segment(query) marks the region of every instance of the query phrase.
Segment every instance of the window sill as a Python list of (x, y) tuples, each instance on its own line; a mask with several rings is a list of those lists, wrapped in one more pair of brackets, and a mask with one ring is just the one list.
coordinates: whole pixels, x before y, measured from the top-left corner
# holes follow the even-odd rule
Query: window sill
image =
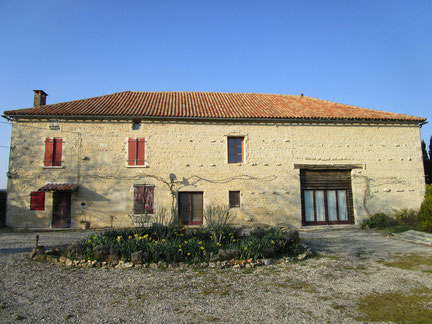
[(61, 169), (65, 168), (65, 166), (42, 166), (43, 169)]

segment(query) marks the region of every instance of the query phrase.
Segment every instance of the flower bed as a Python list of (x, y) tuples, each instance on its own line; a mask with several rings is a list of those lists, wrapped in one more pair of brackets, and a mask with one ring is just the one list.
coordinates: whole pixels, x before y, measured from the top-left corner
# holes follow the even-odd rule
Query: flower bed
[(170, 264), (182, 262), (192, 264), (214, 261), (233, 260), (256, 260), (264, 258), (275, 258), (285, 256), (296, 256), (302, 252), (298, 231), (283, 231), (274, 227), (264, 228), (258, 228), (245, 235), (241, 229), (231, 227), (227, 227), (221, 234), (217, 236), (206, 228), (192, 229), (187, 230), (181, 226), (169, 227), (155, 225), (146, 228), (117, 230), (110, 230), (89, 236), (70, 246), (61, 253), (64, 257), (74, 260), (85, 260), (112, 263), (118, 263), (119, 261), (145, 264), (163, 262)]

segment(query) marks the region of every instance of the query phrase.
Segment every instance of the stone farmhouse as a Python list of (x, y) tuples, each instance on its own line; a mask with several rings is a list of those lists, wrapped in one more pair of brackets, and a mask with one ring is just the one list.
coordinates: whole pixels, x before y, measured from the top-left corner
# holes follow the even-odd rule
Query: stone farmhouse
[(34, 107), (5, 111), (3, 117), (12, 123), (11, 145), (8, 178), (7, 226), (33, 228), (78, 227), (90, 223), (91, 228), (135, 226), (150, 222), (164, 209), (169, 210), (174, 207), (184, 225), (199, 225), (204, 223), (203, 212), (208, 205), (229, 205), (236, 213), (235, 223), (304, 226), (334, 224), (358, 224), (372, 213), (419, 207), (423, 199), (425, 189), (420, 140), (420, 126), (427, 121), (423, 118), (362, 108), (298, 95), (180, 92), (138, 92), (128, 91), (91, 98), (47, 105), (45, 91), (34, 89)]

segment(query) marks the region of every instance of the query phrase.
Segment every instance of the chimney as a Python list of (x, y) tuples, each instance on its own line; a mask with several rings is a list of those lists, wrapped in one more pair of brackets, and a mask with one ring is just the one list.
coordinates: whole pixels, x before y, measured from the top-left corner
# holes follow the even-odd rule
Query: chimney
[(303, 95), (305, 94), (301, 93), (301, 97), (305, 96)]
[(33, 90), (34, 92), (34, 107), (39, 106), (46, 105), (46, 97), (49, 95), (42, 90)]

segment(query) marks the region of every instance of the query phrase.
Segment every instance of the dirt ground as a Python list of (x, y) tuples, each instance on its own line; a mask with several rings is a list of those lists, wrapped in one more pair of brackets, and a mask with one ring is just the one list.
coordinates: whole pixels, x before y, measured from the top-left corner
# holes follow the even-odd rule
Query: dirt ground
[[(49, 248), (74, 241), (92, 233), (67, 231), (53, 232), (20, 232), (0, 231), (0, 322), (45, 323), (60, 322), (83, 323), (200, 323), (204, 322), (237, 323), (253, 323), (257, 322), (274, 323), (350, 323), (366, 321), (385, 321), (422, 323), (432, 311), (432, 248), (399, 240), (384, 234), (356, 229), (301, 231), (302, 241), (320, 254), (304, 261), (249, 269), (126, 269), (71, 268), (55, 264), (31, 261), (26, 258), (34, 244), (34, 235), (40, 234), (40, 244)], [(389, 300), (387, 304), (379, 304), (379, 313), (373, 311), (378, 301)], [(396, 313), (407, 308), (404, 303), (410, 304), (410, 312)]]

